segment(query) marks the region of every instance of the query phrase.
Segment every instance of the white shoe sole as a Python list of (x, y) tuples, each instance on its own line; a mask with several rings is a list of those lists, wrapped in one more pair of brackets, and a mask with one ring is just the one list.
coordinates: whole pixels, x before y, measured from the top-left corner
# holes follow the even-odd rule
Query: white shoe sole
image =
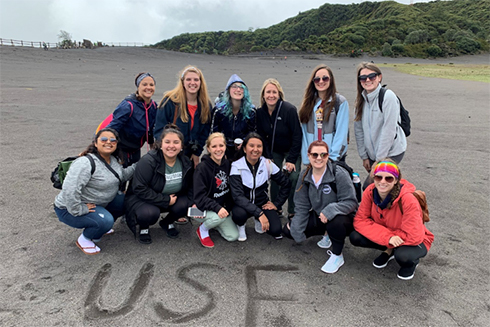
[(332, 274), (337, 272), (341, 266), (344, 266), (342, 265), (346, 262), (342, 262), (337, 268), (336, 270), (332, 271), (327, 271), (326, 268), (325, 270), (323, 265), (321, 269), (322, 272)]

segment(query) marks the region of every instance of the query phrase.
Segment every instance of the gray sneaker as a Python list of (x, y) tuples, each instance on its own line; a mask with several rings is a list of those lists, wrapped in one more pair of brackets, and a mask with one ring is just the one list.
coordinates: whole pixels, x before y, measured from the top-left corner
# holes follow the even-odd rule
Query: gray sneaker
[(321, 240), (317, 243), (318, 247), (325, 249), (331, 247), (332, 243), (328, 235), (324, 235)]
[(262, 229), (262, 225), (259, 220), (255, 219), (254, 218), (255, 224), (255, 230), (258, 234), (262, 234), (265, 232)]

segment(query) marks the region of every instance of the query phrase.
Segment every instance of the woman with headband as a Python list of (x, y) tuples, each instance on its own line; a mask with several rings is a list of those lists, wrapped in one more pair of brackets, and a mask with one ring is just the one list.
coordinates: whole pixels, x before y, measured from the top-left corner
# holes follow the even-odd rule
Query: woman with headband
[(397, 276), (401, 279), (406, 280), (412, 279), (420, 258), (425, 257), (434, 239), (434, 235), (426, 228), (423, 222), (420, 204), (413, 194), (415, 186), (402, 178), (399, 168), (395, 162), (389, 159), (373, 164), (373, 174), (374, 184), (369, 185), (363, 195), (361, 203), (354, 220), (354, 227), (355, 231), (351, 233), (350, 240), (353, 245), (368, 248), (373, 248), (383, 251), (373, 262), (374, 267), (380, 269), (386, 267), (391, 259), (395, 259), (400, 266)]
[[(372, 63), (366, 62), (362, 62), (357, 69), (357, 95), (355, 103), (355, 112), (354, 125), (356, 141), (359, 155), (363, 161), (363, 165), (367, 172), (370, 173), (373, 163), (387, 157), (397, 163), (401, 163), (407, 147), (406, 135), (398, 123), (400, 119), (400, 105), (397, 96), (390, 90), (386, 90), (382, 105), (382, 111), (379, 107), (378, 99), (381, 89), (382, 73), (378, 66)], [(373, 182), (369, 174), (363, 185), (363, 189)]]
[(157, 140), (164, 128), (169, 122), (177, 125), (184, 136), (184, 153), (191, 159), (195, 168), (199, 162), (199, 158), (203, 150), (206, 140), (210, 133), (211, 115), (211, 111), (212, 105), (208, 94), (207, 87), (203, 74), (199, 69), (193, 66), (187, 66), (180, 74), (176, 87), (172, 90), (165, 92), (157, 110), (155, 129), (154, 133)]
[(124, 168), (138, 161), (141, 156), (141, 148), (146, 141), (149, 145), (153, 144), (154, 139), (153, 134), (153, 127), (155, 123), (157, 108), (156, 103), (151, 98), (155, 91), (156, 82), (153, 76), (149, 73), (140, 73), (135, 77), (136, 92), (125, 98), (117, 107), (113, 113), (112, 121), (106, 126), (115, 130), (119, 133), (120, 140), (119, 146), (123, 153)]

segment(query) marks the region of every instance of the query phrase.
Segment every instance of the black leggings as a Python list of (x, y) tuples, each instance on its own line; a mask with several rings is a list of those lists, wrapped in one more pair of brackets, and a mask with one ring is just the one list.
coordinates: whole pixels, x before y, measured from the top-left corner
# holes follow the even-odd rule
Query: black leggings
[(174, 205), (170, 206), (167, 210), (163, 209), (163, 210), (156, 206), (151, 204), (145, 203), (138, 208), (135, 212), (136, 220), (140, 227), (140, 229), (146, 229), (157, 222), (162, 212), (169, 212), (167, 216), (161, 220), (167, 225), (172, 224), (176, 220), (181, 217), (185, 217), (187, 214), (187, 210), (190, 205), (190, 202), (187, 196), (179, 196), (176, 201)]
[[(419, 263), (419, 259), (426, 256), (427, 252), (427, 249), (424, 243), (422, 243), (416, 246), (404, 246), (404, 245), (394, 248), (393, 249), (393, 253), (398, 264), (402, 267), (411, 267)], [(352, 245), (367, 248), (372, 248), (384, 251), (388, 248), (371, 241), (358, 232), (354, 230), (350, 235), (350, 241)]]
[[(270, 235), (276, 237), (281, 235), (282, 225), (280, 217), (277, 212), (278, 211), (272, 210), (263, 210), (263, 211), (269, 222), (269, 230), (266, 232)], [(243, 226), (251, 215), (247, 211), (241, 207), (235, 205), (232, 210), (232, 218), (235, 224), (239, 226)]]
[[(353, 214), (347, 215), (338, 215), (336, 216), (326, 224), (322, 223), (319, 217), (314, 211), (310, 211), (308, 222), (308, 224), (304, 232), (307, 238), (316, 235), (324, 235), (326, 230), (332, 242), (332, 253), (336, 255), (341, 255), (344, 246), (345, 239), (353, 230)], [(283, 230), (285, 237), (292, 238), (289, 228), (286, 225)], [(295, 217), (291, 218), (295, 220)]]

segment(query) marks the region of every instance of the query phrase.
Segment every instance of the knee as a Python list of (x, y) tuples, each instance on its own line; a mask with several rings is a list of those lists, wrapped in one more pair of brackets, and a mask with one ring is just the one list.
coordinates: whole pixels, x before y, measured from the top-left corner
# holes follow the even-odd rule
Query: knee
[(232, 242), (237, 241), (239, 236), (238, 231), (239, 230), (231, 230), (224, 233), (223, 232), (222, 237), (227, 241)]
[(349, 238), (351, 244), (355, 246), (360, 246), (362, 242), (363, 237), (361, 234), (354, 230), (354, 231), (350, 233)]

